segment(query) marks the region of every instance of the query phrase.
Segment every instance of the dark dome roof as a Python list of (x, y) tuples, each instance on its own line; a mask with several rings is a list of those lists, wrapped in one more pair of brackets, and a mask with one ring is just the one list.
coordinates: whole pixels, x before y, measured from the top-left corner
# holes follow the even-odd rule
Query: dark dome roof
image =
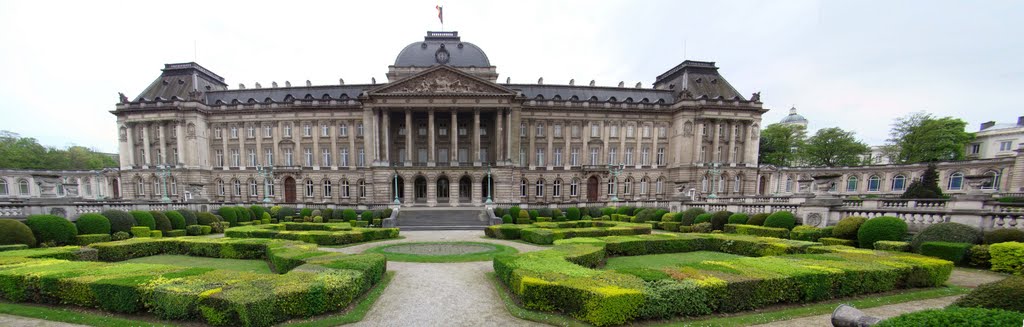
[[(404, 48), (397, 57), (394, 66), (405, 67), (411, 66), (420, 67), (427, 67), (440, 64), (445, 64), (457, 67), (491, 67), (489, 61), (485, 53), (474, 44), (460, 41), (457, 32), (429, 32), (423, 41), (412, 43)], [(447, 61), (444, 62), (445, 56), (438, 53), (447, 52)]]

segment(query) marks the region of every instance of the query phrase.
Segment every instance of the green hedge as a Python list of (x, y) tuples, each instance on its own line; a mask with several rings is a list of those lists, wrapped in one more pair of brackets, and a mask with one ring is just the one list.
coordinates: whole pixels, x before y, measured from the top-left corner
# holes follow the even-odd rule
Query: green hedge
[[(551, 249), (494, 258), (495, 273), (519, 298), (527, 308), (563, 312), (595, 326), (626, 324), (638, 319), (671, 318), (682, 315), (697, 315), (743, 311), (776, 304), (812, 302), (861, 294), (884, 292), (900, 288), (940, 286), (947, 280), (952, 270), (952, 263), (912, 254), (861, 250), (799, 256), (786, 255), (804, 253), (817, 243), (727, 234), (657, 234), (632, 236), (612, 236), (600, 238), (578, 238), (557, 241)], [(602, 264), (606, 256), (686, 252), (692, 251), (717, 251), (756, 257), (745, 257), (720, 261), (697, 262), (680, 266), (681, 280), (663, 279), (651, 283), (633, 274), (591, 269)]]
[(96, 213), (87, 213), (78, 217), (75, 222), (76, 227), (79, 234), (111, 234), (111, 222), (105, 217)]
[(746, 224), (749, 219), (749, 215), (745, 213), (736, 213), (729, 216), (728, 221), (729, 224)]
[(1012, 276), (1002, 280), (985, 284), (979, 286), (968, 294), (958, 299), (953, 305), (961, 307), (974, 307), (981, 308), (1010, 310), (1020, 312), (1024, 312), (1024, 276)]
[(825, 245), (835, 245), (852, 246), (856, 246), (856, 242), (852, 240), (837, 238), (827, 237), (823, 237), (818, 239), (818, 243), (819, 242)]
[(950, 222), (932, 224), (915, 235), (911, 242), (912, 249), (918, 251), (924, 242), (948, 242), (978, 244), (982, 242), (982, 234), (980, 230), (974, 227), (962, 224)]
[(135, 226), (142, 226), (147, 227), (151, 230), (156, 229), (156, 224), (155, 219), (151, 213), (147, 211), (136, 210), (128, 212), (134, 217), (136, 223)]
[(137, 226), (137, 224), (133, 216), (127, 212), (119, 210), (107, 210), (100, 213), (110, 221), (112, 234), (118, 232), (130, 232), (131, 227)]
[(1002, 228), (989, 231), (984, 233), (983, 240), (984, 244), (993, 244), (1007, 242), (1024, 242), (1024, 230), (1009, 228)]
[(0, 245), (23, 244), (33, 248), (36, 244), (36, 239), (31, 229), (23, 223), (19, 221), (11, 219), (0, 219)]
[(150, 235), (150, 228), (145, 226), (137, 226), (131, 228), (131, 233), (133, 237), (149, 237)]
[(580, 221), (546, 222), (539, 222), (531, 224), (501, 225), (493, 225), (484, 229), (485, 235), (489, 237), (503, 239), (521, 239), (527, 242), (544, 245), (552, 244), (557, 240), (581, 237), (594, 237), (620, 235), (627, 235), (650, 234), (653, 227), (648, 223), (631, 223), (611, 221), (578, 220)]
[(714, 213), (713, 213), (710, 221), (712, 225), (713, 230), (723, 230), (725, 225), (729, 223), (729, 220), (733, 213), (728, 211), (719, 211)]
[(924, 242), (920, 248), (920, 254), (945, 259), (959, 265), (966, 263), (967, 255), (973, 244), (969, 243), (943, 242)]
[(750, 235), (788, 239), (790, 235), (790, 231), (785, 228), (776, 228), (759, 226), (740, 224), (727, 224), (725, 227), (725, 232), (730, 233), (734, 233), (744, 235)]
[(683, 226), (689, 226), (693, 225), (696, 218), (698, 216), (705, 213), (705, 210), (701, 208), (691, 208), (682, 212), (680, 220)]
[(865, 248), (872, 248), (877, 241), (898, 241), (903, 240), (906, 236), (908, 228), (907, 224), (900, 218), (888, 216), (883, 216), (869, 219), (861, 225), (857, 233), (857, 237), (860, 247)]
[(165, 233), (164, 237), (179, 237), (186, 236), (188, 232), (184, 229), (175, 229)]
[(874, 327), (910, 327), (933, 326), (1018, 326), (1024, 319), (1024, 313), (997, 309), (967, 308), (950, 307), (945, 309), (932, 309), (908, 313), (884, 320)]
[(911, 248), (909, 242), (895, 241), (878, 241), (874, 243), (873, 248), (876, 250), (880, 250), (902, 252), (910, 252)]
[(790, 230), (795, 227), (796, 222), (796, 218), (791, 212), (787, 211), (778, 211), (769, 215), (764, 222), (763, 226), (767, 227), (780, 228), (784, 228)]
[(992, 271), (1009, 273), (1017, 275), (1024, 275), (1024, 243), (1018, 242), (1006, 242), (989, 245), (989, 251), (991, 258)]
[(0, 245), (0, 252), (9, 251), (20, 250), (29, 249), (29, 246), (26, 244), (9, 244), (5, 245)]
[(103, 242), (107, 242), (111, 241), (111, 234), (84, 234), (82, 235), (76, 235), (76, 244), (84, 246), (95, 243)]
[(153, 230), (165, 231), (169, 231), (173, 229), (173, 227), (169, 219), (163, 212), (157, 211), (152, 211), (150, 212), (153, 217), (155, 221), (156, 228)]
[(53, 215), (31, 215), (26, 219), (25, 223), (31, 230), (36, 241), (40, 243), (53, 243), (57, 245), (66, 245), (75, 243), (75, 238), (78, 234), (76, 226), (65, 218)]
[(208, 227), (210, 226), (200, 225), (190, 225), (186, 227), (186, 234), (190, 236), (193, 236), (206, 235), (210, 233), (210, 229), (205, 229), (202, 227)]
[(764, 223), (769, 215), (770, 214), (762, 213), (758, 213), (753, 215), (748, 219), (747, 224), (752, 225), (760, 226), (764, 225)]
[(198, 214), (195, 212), (191, 210), (185, 209), (177, 209), (179, 210), (174, 210), (183, 216), (185, 220), (185, 226), (198, 224)]
[(165, 215), (168, 219), (171, 225), (172, 230), (180, 229), (184, 229), (187, 225), (186, 226), (186, 221), (184, 217), (180, 212), (174, 211), (165, 211)]
[[(375, 240), (396, 238), (400, 235), (398, 228), (353, 228), (349, 223), (284, 223), (280, 224), (267, 224), (227, 228), (225, 236), (231, 238), (262, 238), (292, 240), (323, 245), (340, 245)], [(365, 220), (356, 222), (366, 224)]]
[(840, 220), (835, 227), (832, 233), (832, 237), (853, 240), (857, 239), (859, 229), (868, 219), (868, 218), (856, 216), (848, 216)]
[(818, 241), (822, 237), (826, 237), (824, 232), (822, 229), (812, 226), (803, 225), (799, 225), (794, 227), (790, 232), (790, 238), (794, 240), (809, 241)]

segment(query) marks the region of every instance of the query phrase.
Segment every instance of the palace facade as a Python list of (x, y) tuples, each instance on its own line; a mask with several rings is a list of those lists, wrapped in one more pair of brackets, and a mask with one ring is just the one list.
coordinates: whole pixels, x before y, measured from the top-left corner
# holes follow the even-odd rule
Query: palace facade
[[(753, 195), (757, 192), (759, 127), (764, 109), (757, 93), (747, 98), (730, 85), (713, 62), (685, 61), (658, 76), (652, 85), (618, 83), (616, 87), (597, 86), (594, 82), (560, 84), (499, 82), (497, 69), (478, 46), (461, 40), (457, 32), (428, 32), (425, 38), (402, 49), (388, 70), (386, 83), (318, 85), (279, 84), (229, 87), (224, 78), (195, 63), (166, 64), (159, 77), (134, 99), (122, 96), (114, 111), (120, 136), (120, 176), (112, 182), (112, 196), (129, 199), (159, 200), (166, 191), (176, 201), (199, 200), (254, 203), (268, 197), (275, 203), (391, 203), (397, 196), (405, 206), (479, 205), (490, 197), (495, 203), (543, 203), (606, 202), (613, 197), (625, 200), (669, 199), (689, 189), (698, 189), (713, 164), (727, 185), (716, 192), (722, 195)], [(170, 189), (161, 183), (160, 172), (168, 174)]]

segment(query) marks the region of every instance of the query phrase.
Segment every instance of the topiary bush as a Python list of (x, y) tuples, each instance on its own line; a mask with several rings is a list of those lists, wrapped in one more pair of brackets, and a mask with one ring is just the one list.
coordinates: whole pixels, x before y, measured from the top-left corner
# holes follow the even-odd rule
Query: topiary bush
[(504, 224), (511, 224), (514, 222), (511, 216), (512, 215), (506, 214), (502, 216), (503, 225)]
[(729, 223), (729, 219), (734, 213), (727, 211), (719, 211), (712, 214), (711, 222), (713, 230), (723, 230), (725, 225), (725, 224)]
[(983, 234), (983, 244), (991, 244), (1007, 242), (1024, 242), (1024, 230), (1006, 228), (1002, 228), (989, 231)]
[(763, 226), (769, 214), (765, 213), (759, 213), (752, 215), (748, 220), (746, 224), (750, 225)]
[(691, 208), (682, 212), (682, 215), (680, 221), (683, 226), (689, 226), (694, 224), (696, 217), (707, 212), (701, 208)]
[(125, 240), (131, 238), (131, 234), (127, 232), (121, 231), (120, 231), (113, 233), (111, 236), (111, 240), (114, 241), (118, 241)]
[(31, 230), (37, 242), (42, 243), (47, 243), (52, 242), (57, 245), (67, 245), (76, 243), (77, 229), (75, 225), (63, 217), (52, 215), (31, 215), (26, 219), (25, 223)]
[(358, 218), (357, 214), (354, 209), (347, 208), (342, 211), (342, 218), (346, 221), (350, 221), (355, 220)]
[(962, 243), (979, 244), (982, 238), (980, 229), (962, 224), (950, 222), (944, 223), (939, 223), (929, 226), (914, 236), (911, 242), (911, 246), (915, 252), (920, 250), (921, 245), (925, 242), (930, 242), (934, 241), (943, 242), (955, 242)]
[(303, 217), (308, 217), (312, 215), (312, 211), (314, 211), (310, 208), (302, 208), (300, 211), (300, 216)]
[(176, 211), (165, 211), (165, 215), (171, 223), (172, 230), (183, 229), (187, 226), (186, 221), (184, 217), (180, 212)]
[(532, 220), (536, 220), (540, 215), (539, 211), (535, 209), (531, 210), (529, 210), (527, 211), (529, 216)]
[(992, 271), (1010, 273), (1020, 275), (1024, 274), (1024, 243), (1018, 242), (1006, 242), (989, 245), (989, 251), (991, 258)]
[(969, 249), (968, 257), (968, 265), (974, 267), (985, 269), (991, 268), (991, 255), (989, 252), (989, 245), (982, 245), (975, 245)]
[(369, 222), (370, 221), (373, 219), (373, 212), (368, 210), (369, 211), (363, 211), (360, 216), (360, 220)]
[(765, 221), (763, 225), (765, 227), (781, 228), (785, 228), (790, 230), (794, 228), (796, 224), (796, 220), (794, 215), (788, 211), (777, 211), (768, 216)]
[(697, 215), (695, 219), (693, 220), (692, 224), (709, 223), (710, 225), (713, 214), (711, 213), (703, 213), (698, 215)]
[(132, 215), (136, 222), (136, 226), (144, 226), (149, 228), (152, 230), (156, 228), (155, 218), (147, 211), (136, 210), (128, 212)]
[[(257, 205), (253, 205), (248, 208), (254, 213), (254, 219), (260, 219), (262, 218), (264, 213), (266, 212), (264, 207)], [(326, 209), (324, 215), (325, 217), (329, 217), (330, 215), (329, 209)]]
[(11, 219), (0, 219), (0, 245), (23, 244), (32, 247), (36, 246), (36, 239), (31, 229), (23, 223), (19, 221)]
[(876, 241), (898, 241), (903, 240), (907, 233), (908, 226), (902, 219), (889, 216), (883, 216), (870, 219), (862, 224), (858, 230), (857, 235), (857, 239), (861, 248), (873, 248)]
[(864, 224), (868, 219), (864, 217), (854, 216), (849, 216), (844, 218), (843, 218), (838, 222), (833, 231), (832, 237), (854, 240), (858, 239), (858, 231), (862, 224)]
[(580, 220), (581, 216), (580, 209), (575, 207), (571, 207), (566, 209), (566, 216), (567, 220), (574, 221)]
[(111, 225), (110, 220), (98, 213), (88, 213), (79, 216), (75, 222), (78, 233), (83, 235), (86, 234), (105, 234), (109, 235), (111, 232)]
[(710, 222), (699, 222), (701, 223), (696, 223), (691, 226), (691, 231), (697, 233), (710, 233), (712, 230), (712, 226)]
[(117, 210), (107, 210), (100, 213), (110, 221), (111, 227), (111, 232), (115, 233), (118, 232), (130, 232), (131, 227), (136, 226), (136, 222), (133, 216), (125, 211)]
[[(237, 226), (238, 220), (238, 213), (233, 206), (231, 207), (226, 206), (219, 208), (218, 213), (223, 219), (225, 221), (229, 222), (232, 226)], [(207, 225), (201, 223), (199, 225)]]
[[(274, 217), (279, 220), (279, 221), (285, 219), (285, 217), (289, 217), (290, 216), (294, 217), (295, 215), (295, 209), (292, 207), (280, 207), (278, 214)], [(336, 211), (336, 215), (337, 213), (339, 211)]]
[(186, 209), (177, 209), (179, 210), (174, 210), (176, 211), (182, 215), (185, 220), (186, 224), (186, 226), (189, 225), (196, 224), (197, 222), (197, 215), (194, 211)]
[[(199, 212), (197, 215), (197, 223), (193, 225), (210, 225), (220, 220), (217, 216), (211, 213), (207, 212)], [(186, 226), (192, 226), (190, 225), (186, 225)]]
[(910, 246), (908, 242), (896, 241), (882, 241), (878, 241), (874, 243), (874, 249), (877, 250), (891, 251), (900, 252), (910, 252)]
[(966, 263), (967, 256), (969, 249), (974, 245), (970, 243), (942, 242), (924, 242), (920, 248), (920, 254), (928, 256), (936, 257), (950, 261), (957, 265), (961, 265)]
[(508, 214), (512, 217), (519, 217), (519, 212), (521, 211), (520, 207), (516, 206), (513, 206), (508, 209)]
[(557, 208), (555, 208), (551, 210), (551, 214), (553, 218), (560, 218), (563, 216), (563, 212), (559, 209)]
[(144, 226), (137, 226), (131, 228), (131, 232), (132, 236), (137, 238), (140, 237), (149, 237), (151, 233), (150, 234), (151, 230), (148, 227)]
[(811, 241), (813, 242), (818, 241), (819, 238), (824, 237), (822, 230), (816, 227), (812, 226), (803, 225), (799, 225), (794, 227), (789, 235), (791, 240)]
[(749, 219), (749, 215), (745, 213), (735, 213), (728, 217), (728, 224), (746, 224)]
[(152, 211), (150, 212), (154, 219), (156, 224), (156, 230), (163, 232), (167, 232), (173, 229), (170, 221), (166, 215), (159, 211)]
[(968, 307), (1010, 310), (1020, 312), (1024, 312), (1024, 276), (1012, 276), (992, 283), (982, 284), (968, 294), (958, 299), (953, 305), (960, 307)]
[(969, 308), (950, 307), (945, 309), (933, 309), (913, 312), (887, 319), (874, 326), (879, 327), (910, 327), (933, 326), (1018, 326), (1024, 318), (1024, 313), (997, 309)]

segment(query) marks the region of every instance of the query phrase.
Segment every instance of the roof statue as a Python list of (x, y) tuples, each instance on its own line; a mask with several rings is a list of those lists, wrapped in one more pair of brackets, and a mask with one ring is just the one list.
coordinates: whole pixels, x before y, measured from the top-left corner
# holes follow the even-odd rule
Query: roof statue
[(119, 93), (120, 103), (126, 103), (130, 102), (129, 100), (124, 93), (120, 92), (117, 93)]
[(753, 102), (760, 102), (760, 93), (762, 92), (756, 92), (752, 94), (750, 101)]

